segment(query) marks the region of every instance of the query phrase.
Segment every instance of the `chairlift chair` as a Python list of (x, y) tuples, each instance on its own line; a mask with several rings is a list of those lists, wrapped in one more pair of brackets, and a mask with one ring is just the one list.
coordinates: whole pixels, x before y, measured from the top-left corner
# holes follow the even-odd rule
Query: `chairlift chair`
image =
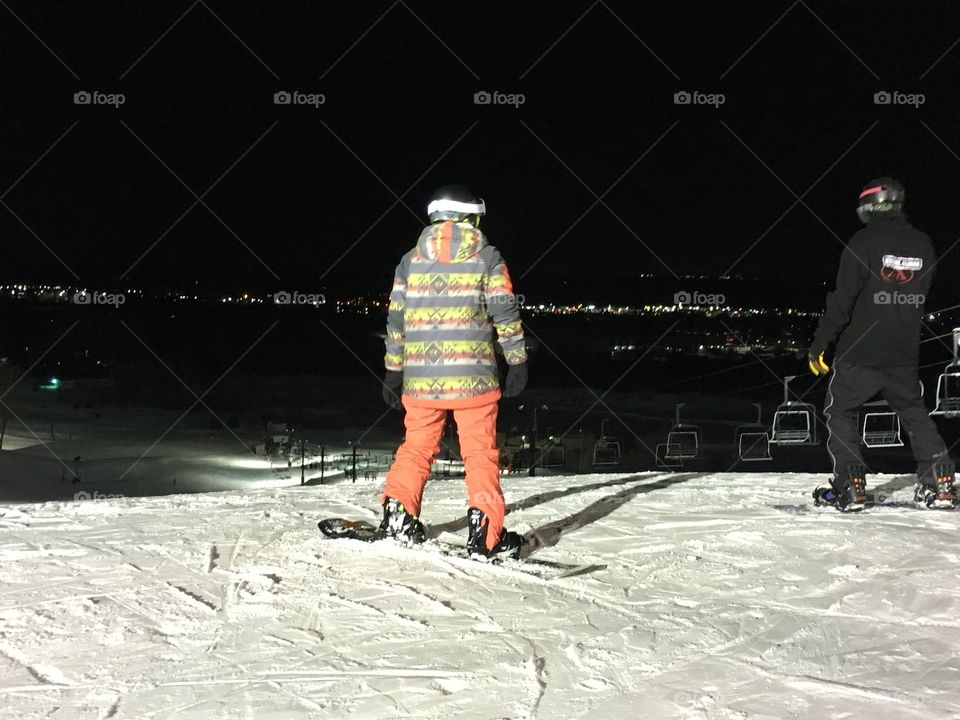
[(936, 407), (930, 414), (934, 416), (940, 416), (950, 419), (960, 418), (960, 328), (953, 328), (953, 359), (945, 368), (943, 372), (938, 378), (936, 396)]
[(671, 448), (670, 443), (659, 443), (655, 449), (655, 463), (658, 468), (668, 470), (673, 470), (682, 468), (683, 464), (682, 460), (676, 458), (680, 453), (680, 447)]
[[(904, 447), (901, 431), (901, 422), (898, 414), (891, 409), (887, 401), (882, 399), (864, 404), (865, 410), (862, 427), (861, 439), (864, 446), (870, 448), (881, 448)], [(924, 384), (920, 380), (920, 397), (924, 397), (925, 391)], [(867, 408), (879, 408), (874, 411)]]
[(889, 408), (888, 402), (884, 400), (865, 403), (864, 408), (887, 408), (887, 410), (870, 410), (864, 413), (862, 429), (862, 444), (868, 448), (880, 448), (903, 447), (904, 443), (901, 434), (901, 425), (899, 416)]
[(738, 456), (740, 461), (745, 462), (770, 461), (773, 460), (770, 445), (770, 435), (765, 429), (764, 431), (748, 432), (741, 433), (739, 437), (738, 448)]
[(702, 457), (702, 427), (682, 423), (680, 417), (683, 403), (677, 403), (675, 413), (675, 421), (666, 438), (665, 459), (670, 460), (683, 460), (698, 459)]
[(622, 455), (621, 446), (619, 439), (611, 437), (603, 436), (597, 440), (594, 446), (592, 464), (594, 468), (611, 468), (620, 465)]
[(592, 460), (592, 464), (594, 468), (611, 468), (616, 467), (620, 464), (622, 456), (622, 451), (620, 441), (618, 438), (607, 436), (605, 431), (608, 419), (601, 420), (600, 436), (594, 444)]
[(540, 450), (541, 454), (538, 462), (538, 466), (544, 468), (563, 468), (565, 465), (565, 451), (564, 447), (561, 443), (551, 438), (547, 440), (548, 444)]
[(754, 403), (757, 410), (757, 419), (755, 423), (741, 425), (736, 428), (735, 438), (738, 446), (738, 459), (743, 462), (768, 461), (773, 459), (770, 450), (770, 435), (766, 427), (762, 423), (762, 407), (761, 403)]
[(769, 441), (773, 445), (819, 445), (816, 426), (816, 409), (813, 404), (797, 400), (789, 400), (789, 383), (798, 376), (785, 376), (784, 381), (784, 399), (774, 414)]

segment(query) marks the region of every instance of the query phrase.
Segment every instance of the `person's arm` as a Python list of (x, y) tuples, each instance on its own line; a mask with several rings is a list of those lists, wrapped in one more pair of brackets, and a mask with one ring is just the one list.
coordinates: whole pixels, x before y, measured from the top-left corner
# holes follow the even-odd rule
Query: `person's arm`
[(405, 340), (404, 325), (404, 315), (406, 296), (407, 279), (409, 268), (408, 258), (405, 257), (396, 268), (393, 286), (390, 294), (387, 318), (385, 348), (385, 367), (388, 372), (403, 372), (403, 364)]
[(865, 244), (863, 236), (858, 234), (853, 237), (843, 252), (837, 276), (835, 290), (827, 295), (825, 311), (815, 333), (812, 348), (821, 352), (836, 341), (840, 334), (850, 321), (854, 307), (869, 278)]
[(486, 278), (485, 295), (487, 310), (494, 325), (498, 340), (508, 364), (512, 366), (525, 363), (527, 359), (526, 348), (517, 300), (507, 266), (499, 252), (491, 249), (490, 269)]

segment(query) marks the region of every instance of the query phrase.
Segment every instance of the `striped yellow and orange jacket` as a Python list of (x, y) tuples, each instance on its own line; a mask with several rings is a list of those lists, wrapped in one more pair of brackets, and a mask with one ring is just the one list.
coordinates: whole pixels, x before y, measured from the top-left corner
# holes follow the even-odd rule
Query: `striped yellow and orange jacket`
[(508, 364), (514, 365), (526, 362), (526, 352), (517, 301), (507, 267), (498, 250), (488, 243), (480, 230), (465, 222), (446, 221), (428, 226), (422, 232), (416, 247), (405, 255), (397, 267), (388, 310), (385, 363), (387, 370), (404, 372), (403, 394), (407, 404), (454, 408), (471, 407), (498, 401), (500, 393), (494, 340), (498, 341)]

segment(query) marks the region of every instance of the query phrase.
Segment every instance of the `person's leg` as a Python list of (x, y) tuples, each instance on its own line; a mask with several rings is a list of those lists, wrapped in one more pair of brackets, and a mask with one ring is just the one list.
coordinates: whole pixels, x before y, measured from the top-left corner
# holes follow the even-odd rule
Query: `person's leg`
[(910, 441), (912, 451), (917, 463), (918, 478), (927, 485), (935, 485), (935, 466), (944, 466), (952, 473), (953, 464), (944, 441), (932, 419), (921, 395), (917, 367), (889, 368), (883, 372), (886, 380), (882, 393), (893, 411), (897, 413)]
[(838, 362), (831, 375), (827, 393), (824, 414), (828, 431), (827, 448), (831, 459), (834, 478), (842, 483), (849, 480), (849, 468), (865, 465), (860, 448), (859, 408), (883, 388), (883, 377), (875, 369)]
[(469, 506), (481, 510), (488, 518), (486, 539), (487, 549), (492, 550), (499, 540), (503, 529), (505, 510), (500, 483), (499, 451), (496, 444), (496, 428), (498, 404), (494, 402), (477, 408), (461, 409), (454, 411), (461, 451), (465, 466)]
[(421, 407), (411, 407), (405, 405), (406, 411), (404, 419), (405, 429), (405, 439), (397, 451), (395, 461), (387, 474), (385, 487), (381, 502), (385, 501), (387, 497), (400, 501), (408, 513), (417, 517), (420, 515), (423, 489), (429, 478), (432, 464), (439, 451), (439, 441), (442, 434), (447, 411), (440, 409)]

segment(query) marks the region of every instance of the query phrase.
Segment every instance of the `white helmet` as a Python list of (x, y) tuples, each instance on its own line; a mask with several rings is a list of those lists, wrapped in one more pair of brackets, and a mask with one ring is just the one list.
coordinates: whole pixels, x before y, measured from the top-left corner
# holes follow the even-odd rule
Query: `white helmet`
[(450, 185), (442, 188), (433, 194), (427, 208), (427, 213), (431, 223), (452, 220), (458, 220), (463, 221), (475, 216), (478, 222), (480, 216), (485, 215), (485, 204), (483, 200), (474, 196), (470, 190), (461, 185)]

